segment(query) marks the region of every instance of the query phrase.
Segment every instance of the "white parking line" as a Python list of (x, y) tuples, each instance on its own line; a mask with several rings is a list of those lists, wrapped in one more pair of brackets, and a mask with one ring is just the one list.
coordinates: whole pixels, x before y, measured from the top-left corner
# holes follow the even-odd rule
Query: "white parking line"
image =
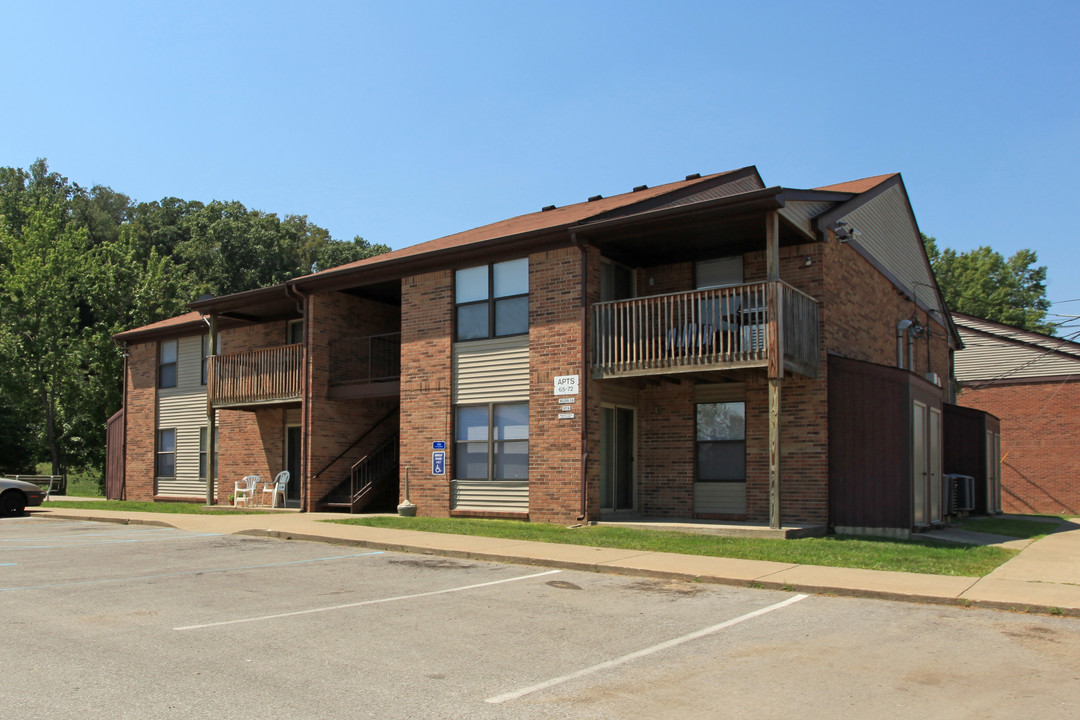
[(178, 627), (173, 629), (179, 631), (194, 630), (297, 616), (399, 601), (414, 599), (458, 592), (546, 576), (562, 572), (559, 570), (552, 570), (534, 574), (447, 589), (394, 597), (363, 601), (340, 605), (245, 618), (202, 624)]
[(169, 532), (174, 533), (178, 531), (174, 528), (156, 527), (158, 528), (135, 529), (111, 532), (103, 532), (70, 534), (48, 535), (37, 535), (29, 537), (15, 538), (0, 538), (0, 542), (5, 543), (38, 542), (46, 540), (55, 540), (76, 539), (88, 537), (107, 537), (155, 534), (165, 533)]
[(486, 699), (486, 703), (499, 704), (518, 699), (526, 695), (546, 689), (574, 679), (619, 666), (638, 659), (703, 637), (751, 619), (782, 608), (809, 597), (804, 594), (799, 594), (779, 603), (748, 613), (738, 617), (668, 641), (559, 677), (540, 683)]
[(82, 547), (90, 547), (113, 544), (122, 544), (156, 542), (167, 540), (183, 539), (203, 537), (219, 537), (223, 533), (197, 533), (183, 532), (180, 534), (120, 540), (108, 540), (84, 542), (74, 542), (51, 545), (41, 545), (9, 546), (0, 548), (0, 552), (4, 553), (22, 550), (55, 549), (66, 549)]
[(21, 586), (0, 588), (0, 592), (54, 588), (80, 585), (101, 584), (150, 579), (154, 579), (246, 570), (270, 568), (293, 565), (384, 554), (383, 550), (369, 552), (317, 558), (256, 565), (238, 566), (224, 568), (204, 569), (145, 575), (47, 584), (32, 586)]

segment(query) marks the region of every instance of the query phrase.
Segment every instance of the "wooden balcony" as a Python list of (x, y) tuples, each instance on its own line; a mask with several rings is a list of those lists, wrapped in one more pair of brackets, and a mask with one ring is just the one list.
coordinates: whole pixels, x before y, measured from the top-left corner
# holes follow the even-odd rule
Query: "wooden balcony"
[(219, 408), (281, 403), (299, 401), (301, 397), (301, 375), (303, 348), (302, 343), (209, 357), (208, 391), (212, 405)]
[(594, 378), (609, 378), (748, 368), (778, 368), (816, 378), (819, 359), (818, 302), (783, 281), (773, 281), (599, 303), (592, 306), (592, 369)]

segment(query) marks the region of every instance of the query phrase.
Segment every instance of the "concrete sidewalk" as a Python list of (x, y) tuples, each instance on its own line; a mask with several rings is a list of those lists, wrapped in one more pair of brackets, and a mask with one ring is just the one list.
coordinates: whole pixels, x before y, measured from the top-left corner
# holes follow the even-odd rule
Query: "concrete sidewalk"
[[(345, 518), (339, 513), (280, 512), (248, 515), (191, 515), (69, 509), (58, 499), (29, 510), (35, 517), (155, 525), (206, 533), (239, 534), (312, 541), (489, 561), (520, 563), (575, 570), (705, 582), (805, 592), (1080, 616), (1080, 523), (1065, 522), (1057, 532), (1025, 545), (1019, 554), (983, 578), (941, 576), (615, 549), (345, 525), (321, 521)], [(1024, 545), (1025, 541), (1014, 541), (1005, 546)]]

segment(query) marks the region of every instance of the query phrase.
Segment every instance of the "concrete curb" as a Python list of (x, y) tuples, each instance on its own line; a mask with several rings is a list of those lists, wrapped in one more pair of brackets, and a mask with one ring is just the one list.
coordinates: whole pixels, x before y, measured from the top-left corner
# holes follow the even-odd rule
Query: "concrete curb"
[[(247, 528), (226, 534), (310, 542), (477, 561), (508, 563), (575, 571), (688, 582), (700, 582), (737, 587), (795, 592), (825, 596), (861, 598), (913, 603), (1072, 617), (1080, 617), (1080, 608), (1064, 608), (1034, 603), (1021, 603), (984, 599), (974, 600), (955, 595), (900, 592), (862, 587), (846, 587), (814, 582), (787, 582), (767, 579), (771, 573), (752, 579), (670, 570), (669, 571), (621, 565), (616, 561), (590, 562), (518, 555), (511, 553), (442, 548), (396, 541), (392, 542), (272, 529)], [(93, 522), (109, 522), (128, 525), (143, 525), (181, 529), (177, 525), (154, 519), (64, 513), (53, 511), (40, 517)], [(788, 566), (788, 568), (813, 572), (814, 566)], [(967, 590), (981, 578), (963, 578), (971, 581)], [(652, 554), (643, 552), (633, 555), (638, 557)], [(838, 568), (822, 568), (823, 571), (834, 571)], [(949, 576), (928, 576), (936, 579)]]

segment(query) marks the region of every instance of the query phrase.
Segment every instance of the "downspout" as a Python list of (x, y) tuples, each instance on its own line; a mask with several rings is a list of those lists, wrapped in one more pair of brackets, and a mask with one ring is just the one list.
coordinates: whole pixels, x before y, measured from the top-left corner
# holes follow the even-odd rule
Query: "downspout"
[(580, 501), (580, 512), (577, 522), (588, 522), (587, 501), (587, 464), (589, 457), (588, 428), (588, 379), (589, 375), (588, 360), (588, 276), (588, 245), (586, 241), (578, 239), (576, 232), (571, 231), (572, 242), (578, 246), (581, 252), (581, 370), (580, 390), (581, 406), (579, 411), (581, 419)]
[(897, 367), (904, 370), (904, 339), (908, 329), (912, 324), (911, 319), (904, 319), (897, 323), (896, 329), (897, 345)]
[(286, 294), (296, 302), (297, 310), (304, 319), (303, 325), (302, 342), (301, 404), (301, 444), (300, 473), (301, 477), (297, 479), (300, 484), (300, 512), (308, 512), (307, 472), (308, 440), (308, 432), (309, 424), (307, 414), (309, 407), (307, 390), (309, 370), (309, 341), (310, 325), (306, 317), (306, 308), (307, 296), (290, 284), (286, 284), (285, 288)]
[[(123, 424), (123, 434), (121, 446), (121, 497), (117, 499), (126, 500), (126, 456), (128, 425), (128, 414), (127, 410), (128, 400), (128, 393), (129, 351), (128, 344), (126, 341), (121, 345), (122, 350), (123, 366), (122, 377), (123, 387), (122, 394)], [(106, 469), (108, 466), (108, 458), (106, 458)], [(119, 345), (114, 338), (113, 343)]]

